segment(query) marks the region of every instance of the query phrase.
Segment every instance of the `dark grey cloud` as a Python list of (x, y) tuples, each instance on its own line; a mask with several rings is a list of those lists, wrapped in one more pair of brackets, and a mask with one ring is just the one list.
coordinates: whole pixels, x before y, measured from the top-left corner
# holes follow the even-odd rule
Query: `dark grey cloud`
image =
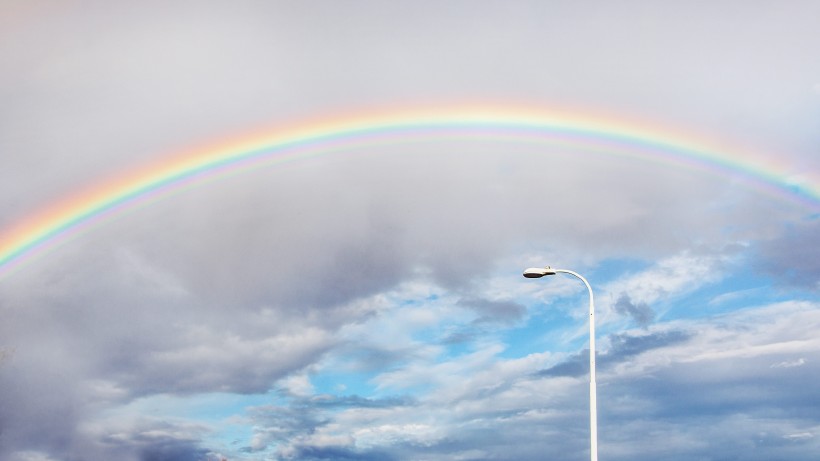
[(589, 374), (590, 367), (589, 364), (589, 349), (585, 349), (576, 355), (574, 355), (567, 360), (558, 364), (554, 365), (549, 368), (539, 372), (539, 375), (554, 377), (563, 376), (577, 377)]
[(297, 406), (317, 408), (388, 408), (415, 405), (415, 398), (398, 396), (381, 398), (367, 398), (356, 395), (336, 396), (320, 396), (313, 398), (300, 400)]
[(624, 292), (619, 297), (613, 306), (613, 309), (618, 313), (630, 317), (634, 322), (643, 327), (647, 326), (655, 319), (655, 311), (646, 303), (642, 302), (634, 303), (628, 294)]
[[(678, 344), (690, 338), (691, 334), (685, 331), (669, 330), (642, 335), (614, 334), (608, 337), (610, 344), (609, 348), (603, 352), (597, 351), (596, 356), (596, 366), (604, 370), (610, 367), (620, 364), (629, 359), (651, 350), (662, 348)], [(589, 373), (589, 349), (585, 349), (562, 362), (540, 372), (539, 375), (552, 377), (567, 376), (574, 377), (583, 376)]]
[[(806, 339), (807, 328), (780, 329), (786, 324), (808, 324), (810, 330), (817, 320), (816, 312), (782, 305), (765, 310), (749, 310), (733, 314), (731, 319), (717, 317), (709, 321), (696, 322), (680, 330), (670, 330), (671, 339), (682, 334), (684, 341), (671, 341), (670, 346), (635, 356), (632, 352), (645, 349), (638, 343), (630, 345), (633, 338), (622, 337), (624, 355), (633, 357), (635, 363), (623, 362), (619, 369), (632, 371), (618, 376), (612, 368), (601, 378), (605, 384), (599, 386), (599, 410), (601, 434), (601, 445), (616, 451), (628, 449), (623, 442), (642, 433), (666, 439), (667, 443), (641, 445), (639, 454), (633, 449), (631, 456), (679, 459), (706, 457), (713, 459), (731, 459), (740, 451), (754, 448), (748, 457), (759, 460), (772, 457), (799, 458), (801, 453), (811, 452), (820, 446), (816, 436), (818, 390), (804, 384), (817, 379), (820, 368), (816, 363), (801, 358), (813, 348), (783, 348), (798, 337)], [(737, 337), (746, 338), (737, 342), (726, 340)]]
[(820, 219), (815, 218), (791, 224), (775, 239), (763, 241), (757, 250), (759, 260), (754, 263), (759, 265), (761, 270), (789, 285), (814, 291), (820, 290)]
[(224, 457), (202, 446), (199, 439), (205, 431), (200, 427), (176, 424), (169, 422), (144, 420), (125, 427), (120, 423), (113, 428), (105, 428), (111, 432), (101, 434), (97, 444), (105, 449), (99, 454), (124, 459), (135, 459), (139, 461), (223, 461)]
[[(43, 350), (43, 338), (24, 334), (29, 328), (50, 332), (48, 344), (69, 357), (69, 364), (82, 365), (91, 378), (115, 381), (130, 396), (150, 394), (156, 392), (193, 393), (219, 389), (245, 393), (267, 391), (275, 380), (310, 363), (336, 343), (322, 325), (312, 325), (300, 317), (285, 313), (274, 315), (257, 306), (235, 305), (228, 309), (195, 296), (188, 296), (181, 292), (169, 295), (175, 288), (162, 286), (148, 268), (123, 265), (105, 274), (80, 269), (64, 276), (59, 282), (46, 285), (41, 281), (33, 284), (43, 288), (39, 295), (13, 301), (8, 307), (9, 318), (14, 318), (16, 328), (8, 327), (5, 338), (21, 352), (20, 361), (25, 361), (36, 351)], [(86, 284), (95, 288), (75, 292), (76, 287)], [(41, 305), (37, 310), (29, 308), (30, 303)]]
[[(628, 380), (609, 381), (606, 386), (599, 386), (601, 445), (616, 450), (626, 448), (621, 441), (644, 433), (667, 439), (667, 444), (643, 443), (640, 454), (633, 452), (632, 456), (659, 457), (684, 460), (694, 457), (707, 457), (711, 459), (731, 459), (739, 452), (751, 449), (749, 459), (762, 460), (774, 458), (796, 459), (820, 447), (816, 434), (817, 391), (811, 386), (795, 384), (818, 378), (818, 368), (814, 364), (792, 374), (775, 372), (769, 367), (766, 359), (755, 358), (712, 360), (707, 363), (680, 364)], [(614, 459), (630, 459), (618, 456)]]
[(509, 324), (521, 320), (527, 312), (526, 307), (517, 302), (506, 300), (492, 300), (471, 297), (459, 299), (458, 304), (476, 312), (479, 317), (474, 322), (478, 324), (487, 323), (492, 323)]
[(218, 457), (212, 456), (209, 450), (203, 449), (196, 444), (189, 441), (182, 441), (171, 439), (165, 440), (154, 440), (140, 441), (143, 446), (139, 448), (139, 453), (140, 461), (199, 461), (206, 460), (221, 461)]
[(448, 335), (442, 339), (442, 343), (446, 345), (450, 345), (465, 344), (472, 342), (481, 336), (480, 332), (473, 329), (465, 330), (454, 332)]
[(297, 445), (287, 459), (293, 459), (311, 461), (349, 460), (354, 461), (382, 460), (389, 461), (397, 459), (390, 451), (374, 450), (358, 450), (345, 447), (331, 447), (299, 446)]
[[(266, 450), (272, 446), (277, 448), (279, 453), (287, 453), (286, 458), (303, 459), (299, 456), (306, 456), (310, 459), (325, 459), (314, 457), (335, 453), (339, 456), (363, 456), (355, 459), (371, 459), (366, 451), (352, 450), (348, 447), (325, 447), (319, 448), (299, 443), (300, 437), (308, 436), (315, 433), (320, 428), (333, 422), (333, 413), (342, 409), (387, 409), (411, 406), (417, 404), (413, 398), (398, 396), (382, 398), (368, 398), (355, 395), (340, 396), (322, 395), (312, 397), (290, 396), (285, 395), (288, 404), (256, 407), (249, 409), (249, 416), (257, 429), (254, 446), (247, 447), (245, 451), (254, 452)], [(293, 455), (292, 450), (302, 454)]]
[(248, 451), (257, 451), (267, 449), (270, 444), (287, 443), (301, 435), (311, 434), (319, 427), (327, 424), (331, 421), (328, 416), (320, 413), (305, 405), (297, 406), (271, 406), (252, 408), (249, 415), (261, 429), (257, 433), (255, 446), (248, 447)]
[[(654, 375), (647, 379), (639, 379), (632, 383), (632, 392), (659, 402), (653, 413), (663, 417), (700, 418), (712, 415), (722, 415), (745, 412), (753, 414), (758, 417), (787, 415), (797, 420), (804, 419), (808, 422), (820, 407), (815, 403), (819, 393), (813, 389), (803, 389), (798, 382), (816, 378), (820, 373), (816, 365), (803, 365), (800, 370), (785, 372), (773, 370), (759, 359), (735, 359), (731, 360), (717, 360), (708, 364), (682, 364)], [(776, 408), (770, 406), (773, 401), (777, 401)]]
[(36, 449), (49, 453), (71, 453), (73, 446), (80, 436), (77, 432), (77, 427), (87, 414), (84, 408), (78, 408), (83, 396), (76, 383), (76, 376), (72, 378), (70, 372), (62, 367), (53, 367), (47, 370), (29, 370), (20, 366), (0, 365), (0, 406), (3, 410), (0, 415), (0, 458), (9, 459), (16, 450), (21, 448)]
[(687, 340), (692, 336), (691, 332), (680, 330), (667, 330), (645, 335), (615, 334), (609, 336), (610, 347), (604, 355), (609, 360), (615, 362), (638, 355), (647, 351), (674, 345)]

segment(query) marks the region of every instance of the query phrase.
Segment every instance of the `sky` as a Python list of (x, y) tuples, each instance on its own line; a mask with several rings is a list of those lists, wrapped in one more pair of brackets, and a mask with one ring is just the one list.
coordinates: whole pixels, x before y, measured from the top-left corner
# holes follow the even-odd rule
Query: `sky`
[[(813, 1), (614, 2), (592, 1), (143, 1), (139, 2), (2, 0), (0, 9), (0, 248), (24, 248), (22, 254), (0, 262), (0, 459), (11, 461), (589, 460), (588, 295), (581, 281), (564, 273), (535, 280), (521, 277), (524, 268), (549, 266), (576, 271), (590, 281), (595, 297), (599, 454), (601, 461), (806, 460), (820, 448), (820, 244), (820, 3)], [(25, 249), (20, 240), (65, 223), (55, 209), (77, 214), (94, 190), (112, 201), (130, 177), (152, 180), (176, 158), (203, 160), (211, 152), (237, 158), (248, 140), (263, 141), (259, 160), (169, 182), (48, 235)], [(301, 145), (276, 144), (318, 127), (320, 135)], [(437, 130), (435, 120), (454, 114), (464, 123)], [(404, 130), (377, 125), (404, 117), (414, 121)]]

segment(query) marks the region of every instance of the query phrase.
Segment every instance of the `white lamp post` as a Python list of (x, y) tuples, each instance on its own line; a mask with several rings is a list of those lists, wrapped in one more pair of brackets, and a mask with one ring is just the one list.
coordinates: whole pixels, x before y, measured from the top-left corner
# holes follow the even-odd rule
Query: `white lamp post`
[(589, 341), (590, 345), (589, 359), (590, 367), (590, 385), (589, 389), (590, 399), (590, 439), (591, 461), (597, 461), (597, 402), (596, 379), (595, 356), (595, 330), (593, 291), (587, 280), (579, 274), (571, 270), (557, 269), (553, 269), (548, 266), (545, 268), (528, 268), (523, 273), (524, 277), (531, 278), (538, 278), (548, 275), (554, 275), (557, 273), (566, 273), (574, 276), (580, 279), (586, 285), (589, 295), (589, 333), (590, 337)]

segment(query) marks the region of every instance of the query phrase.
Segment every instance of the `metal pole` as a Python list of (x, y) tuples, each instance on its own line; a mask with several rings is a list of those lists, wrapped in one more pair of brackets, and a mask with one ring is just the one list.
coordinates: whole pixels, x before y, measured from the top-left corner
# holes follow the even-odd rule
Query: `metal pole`
[(597, 391), (596, 378), (595, 355), (595, 326), (593, 291), (587, 280), (579, 274), (573, 271), (561, 269), (552, 269), (556, 272), (566, 273), (574, 276), (580, 279), (586, 285), (589, 295), (589, 333), (590, 337), (589, 341), (590, 345), (589, 359), (590, 367), (590, 383), (589, 387), (590, 403), (590, 451), (591, 461), (597, 461)]

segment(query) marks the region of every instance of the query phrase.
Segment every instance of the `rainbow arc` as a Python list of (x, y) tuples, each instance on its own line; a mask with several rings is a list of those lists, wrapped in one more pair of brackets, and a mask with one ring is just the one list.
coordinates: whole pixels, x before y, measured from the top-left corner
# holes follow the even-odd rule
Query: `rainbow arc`
[(820, 208), (820, 181), (813, 177), (799, 186), (792, 183), (787, 166), (779, 164), (777, 159), (754, 157), (738, 150), (713, 147), (690, 136), (683, 137), (645, 124), (628, 125), (599, 117), (502, 106), (489, 107), (459, 107), (384, 112), (344, 117), (286, 128), (269, 130), (231, 142), (206, 147), (170, 157), (162, 162), (91, 187), (84, 192), (55, 203), (0, 234), (0, 277), (27, 260), (110, 215), (120, 213), (150, 199), (192, 183), (260, 164), (269, 165), (303, 160), (364, 145), (425, 141), (441, 139), (485, 139), (516, 142), (563, 143), (596, 149), (606, 154), (710, 170), (719, 174), (742, 177), (753, 187), (802, 203), (814, 211)]

